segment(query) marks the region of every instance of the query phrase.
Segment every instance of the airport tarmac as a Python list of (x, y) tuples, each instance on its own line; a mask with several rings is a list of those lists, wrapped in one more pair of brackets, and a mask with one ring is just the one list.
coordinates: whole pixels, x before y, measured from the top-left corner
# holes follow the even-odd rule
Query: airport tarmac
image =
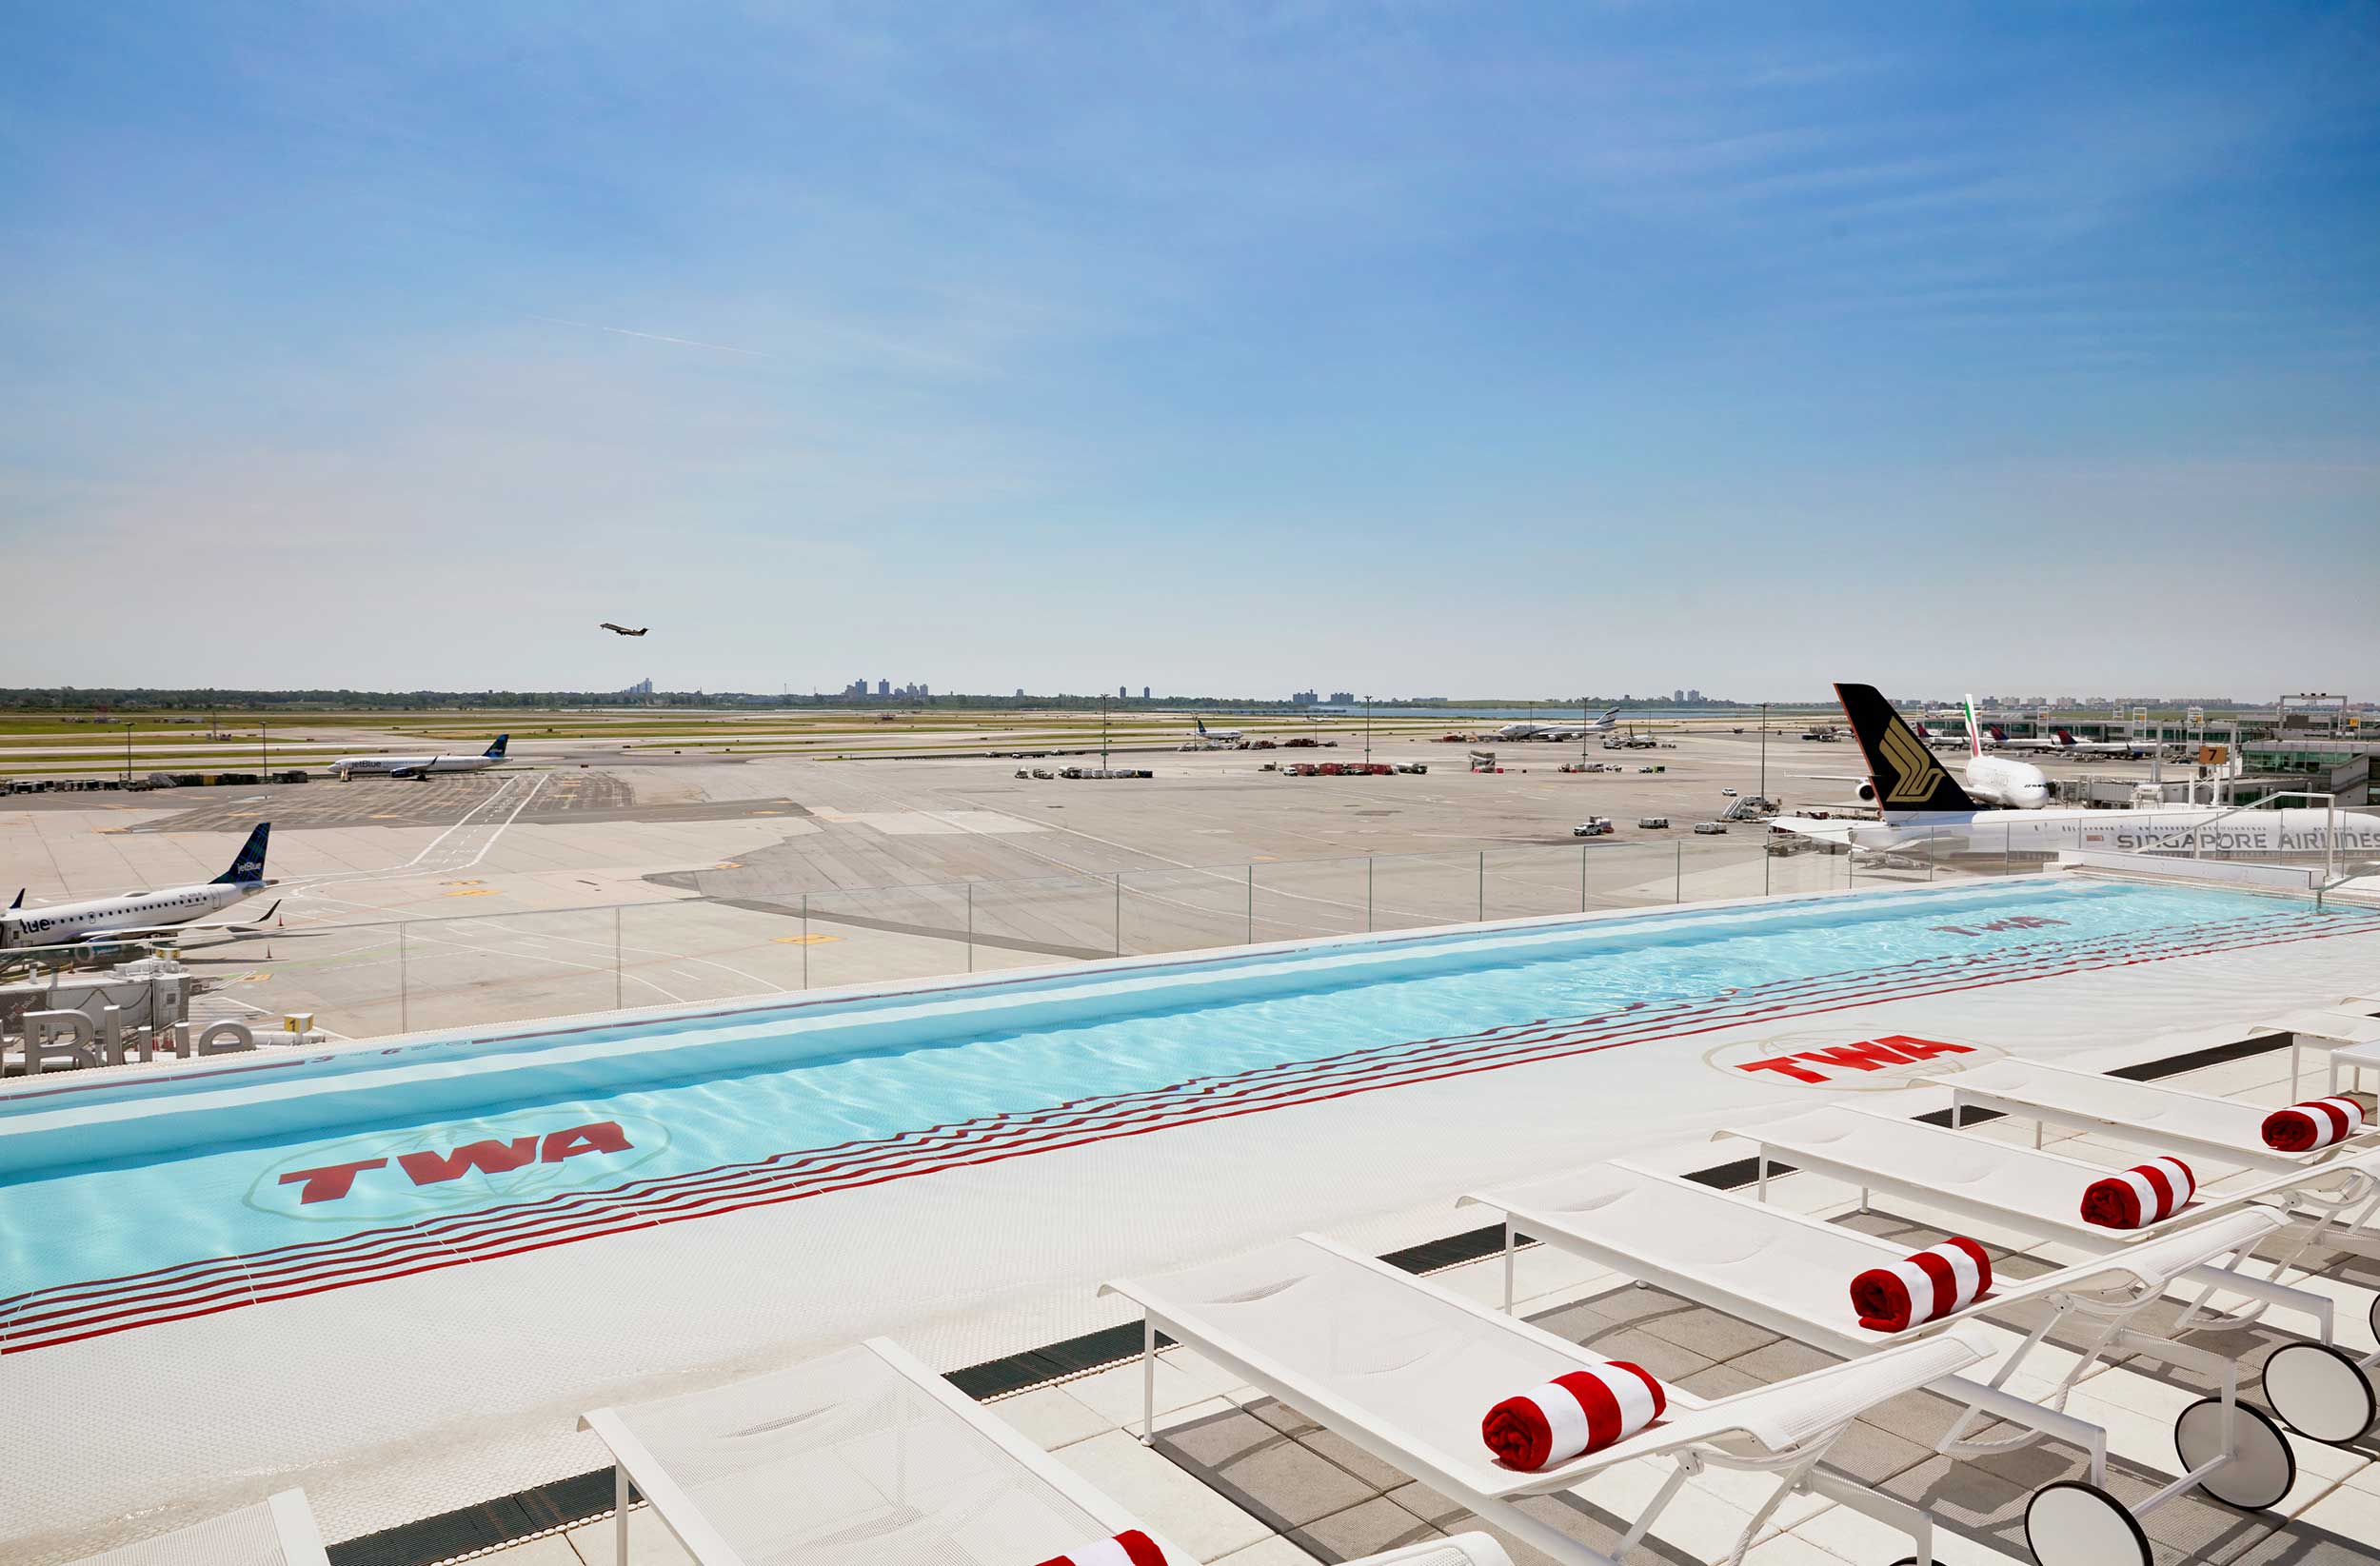
[[(1501, 775), (1466, 772), (1467, 745), (1375, 738), (1374, 761), (1428, 763), (1427, 775), (1298, 779), (1261, 770), (1264, 761), (1361, 760), (1360, 743), (1321, 750), (1172, 752), (1132, 759), (1152, 780), (1034, 780), (1016, 771), (1068, 763), (973, 758), (840, 761), (692, 754), (599, 763), (567, 761), (582, 745), (523, 746), (526, 763), (493, 772), (427, 779), (13, 797), (0, 812), (0, 883), (40, 902), (212, 878), (255, 820), (275, 823), (268, 872), (282, 883), (240, 914), (274, 909), (270, 926), (250, 936), (192, 935), (182, 955), (206, 979), (209, 1015), (269, 1018), (308, 1011), (330, 1032), (356, 1037), (1140, 952), (1845, 885), (1850, 862), (1817, 853), (1773, 857), (1756, 823), (1699, 837), (1691, 828), (1762, 784), (1758, 735), (1703, 731), (1657, 750), (1582, 750), (1616, 772), (1560, 774), (1578, 744), (1497, 744)], [(1848, 801), (1855, 750), (1770, 735), (1766, 784), (1794, 808)], [(1904, 864), (1857, 872), (1916, 880), (2002, 867)], [(1570, 828), (1590, 814), (1613, 819), (1612, 836), (1577, 840)], [(1640, 829), (1645, 815), (1667, 816), (1669, 830)]]

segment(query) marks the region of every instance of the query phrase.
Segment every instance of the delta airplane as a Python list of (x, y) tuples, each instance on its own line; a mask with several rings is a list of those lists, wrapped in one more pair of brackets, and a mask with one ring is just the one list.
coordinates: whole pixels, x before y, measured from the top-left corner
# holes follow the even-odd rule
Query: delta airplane
[(494, 766), (505, 761), (509, 734), (502, 734), (480, 755), (367, 756), (343, 758), (332, 763), (328, 770), (345, 781), (357, 776), (384, 776), (395, 779), (422, 779), (436, 774), (473, 772)]
[(1818, 841), (1873, 850), (1922, 845), (1949, 852), (2049, 854), (2064, 848), (2135, 852), (2200, 851), (2277, 854), (2321, 854), (2328, 848), (2363, 853), (2380, 852), (2380, 820), (2342, 812), (2332, 844), (2330, 813), (2325, 810), (2195, 806), (2120, 810), (2077, 808), (1988, 809), (1956, 783), (1874, 686), (1839, 684), (1835, 687), (1872, 774), (1860, 793), (1880, 807), (1881, 823), (1796, 817), (1774, 818), (1771, 826)]
[(1496, 731), (1495, 739), (1516, 742), (1537, 740), (1556, 743), (1578, 739), (1590, 734), (1611, 732), (1615, 727), (1619, 707), (1616, 706), (1607, 709), (1592, 722), (1571, 724), (1526, 722), (1508, 724)]
[(2010, 738), (1995, 725), (1988, 731), (1998, 748), (2076, 756), (2133, 760), (2147, 759), (2152, 746), (2125, 741), (2081, 741), (2065, 728), (2054, 728), (2049, 738)]
[[(135, 937), (160, 934), (250, 898), (275, 883), (263, 876), (270, 823), (256, 824), (228, 871), (210, 882), (102, 900), (24, 908), (22, 891), (9, 909), (0, 912), (0, 949), (64, 945), (104, 937)], [(277, 902), (254, 922), (190, 926), (197, 929), (256, 929), (279, 905)]]

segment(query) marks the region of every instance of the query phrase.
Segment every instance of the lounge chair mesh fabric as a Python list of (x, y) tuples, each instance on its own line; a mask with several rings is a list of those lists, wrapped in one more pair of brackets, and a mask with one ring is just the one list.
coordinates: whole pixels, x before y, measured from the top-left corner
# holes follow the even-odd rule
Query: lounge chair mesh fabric
[[(1434, 1292), (1386, 1278), (1360, 1262), (1303, 1241), (1284, 1241), (1230, 1260), (1146, 1280), (1153, 1310), (1200, 1335), (1256, 1353), (1363, 1416), (1366, 1423), (1433, 1449), (1486, 1494), (1546, 1486), (1552, 1477), (1599, 1461), (1597, 1454), (1531, 1477), (1497, 1468), (1479, 1440), (1480, 1420), (1493, 1402), (1603, 1358), (1591, 1351), (1517, 1330), (1499, 1330)], [(1612, 1449), (1613, 1456), (1712, 1442), (1734, 1445), (1730, 1433), (1747, 1432), (1774, 1451), (1823, 1435), (1898, 1390), (1924, 1384), (1973, 1362), (1974, 1351), (1946, 1339), (1934, 1345), (1940, 1359), (1857, 1362), (1712, 1404), (1672, 1386), (1666, 1417)]]
[(867, 1350), (857, 1346), (789, 1369), (710, 1390), (620, 1408), (615, 1413), (748, 1566), (776, 1562), (871, 1566), (933, 1561), (987, 1566), (1027, 1566), (1114, 1533)]
[(2038, 1091), (2039, 1101), (2153, 1139), (2159, 1134), (2266, 1155), (2260, 1128), (2270, 1109), (2103, 1075), (2015, 1061), (1999, 1061), (1938, 1080), (1935, 1085), (1971, 1088), (2029, 1100)]
[(89, 1557), (78, 1566), (288, 1566), (288, 1560), (269, 1502), (259, 1502), (177, 1531)]

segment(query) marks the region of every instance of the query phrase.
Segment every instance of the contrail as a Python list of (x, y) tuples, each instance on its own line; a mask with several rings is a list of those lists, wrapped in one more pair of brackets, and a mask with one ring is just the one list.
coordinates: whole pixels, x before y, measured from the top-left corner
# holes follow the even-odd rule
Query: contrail
[(528, 318), (540, 321), (680, 346), (684, 346), (750, 357), (768, 357), (755, 350), (568, 319), (534, 314)]

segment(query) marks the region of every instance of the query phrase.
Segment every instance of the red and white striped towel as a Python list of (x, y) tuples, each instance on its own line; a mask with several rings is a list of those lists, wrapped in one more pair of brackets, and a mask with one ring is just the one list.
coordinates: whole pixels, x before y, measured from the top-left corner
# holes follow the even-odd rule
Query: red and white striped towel
[(1636, 1363), (1610, 1360), (1604, 1364), (1557, 1377), (1549, 1383), (1497, 1403), (1482, 1420), (1482, 1436), (1487, 1445), (1510, 1467), (1534, 1472), (1609, 1445), (1645, 1427), (1664, 1412), (1667, 1396), (1658, 1381)]
[(1992, 1288), (1992, 1270), (1988, 1254), (1980, 1244), (1964, 1237), (1955, 1237), (1892, 1265), (1864, 1271), (1851, 1282), (1851, 1298), (1861, 1326), (1874, 1331), (1897, 1332), (1966, 1308)]
[(2341, 1096), (2300, 1103), (2272, 1113), (2263, 1121), (2262, 1134), (2267, 1145), (2278, 1151), (2295, 1153), (2311, 1151), (2333, 1144), (2363, 1130), (2367, 1118), (2363, 1104), (2355, 1098)]
[(1128, 1531), (1040, 1563), (1040, 1566), (1167, 1566), (1166, 1556), (1149, 1536), (1138, 1530)]
[(2163, 1157), (2091, 1183), (2081, 1200), (2080, 1215), (2086, 1222), (2112, 1228), (2132, 1229), (2169, 1218), (2186, 1206), (2194, 1194), (2194, 1176), (2185, 1161), (2170, 1157)]

